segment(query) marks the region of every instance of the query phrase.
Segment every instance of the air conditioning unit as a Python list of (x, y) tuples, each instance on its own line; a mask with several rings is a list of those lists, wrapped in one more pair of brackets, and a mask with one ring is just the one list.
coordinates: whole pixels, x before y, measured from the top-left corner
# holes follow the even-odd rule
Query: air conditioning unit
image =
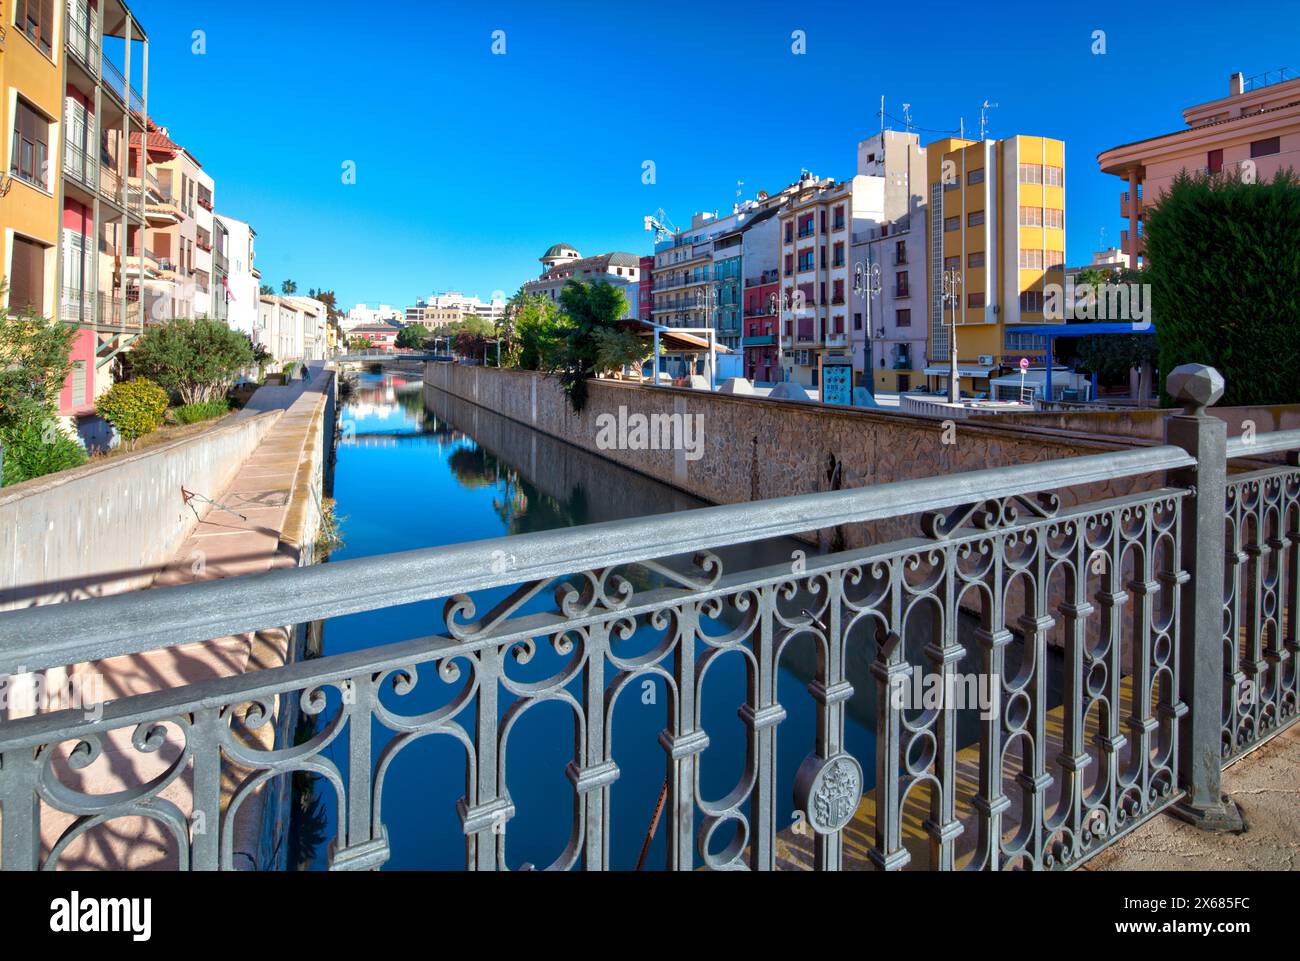
[(979, 365), (990, 366), (994, 364), (994, 357), (991, 355), (979, 355), (978, 360)]

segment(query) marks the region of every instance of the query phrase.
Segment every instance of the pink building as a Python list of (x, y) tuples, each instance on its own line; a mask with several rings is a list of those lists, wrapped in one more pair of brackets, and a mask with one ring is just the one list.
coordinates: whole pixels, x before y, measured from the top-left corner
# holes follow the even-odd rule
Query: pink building
[(1277, 171), (1289, 167), (1300, 171), (1300, 78), (1288, 78), (1287, 71), (1276, 71), (1247, 79), (1237, 72), (1230, 77), (1228, 96), (1184, 109), (1183, 118), (1188, 128), (1109, 149), (1098, 156), (1101, 171), (1124, 178), (1129, 186), (1120, 196), (1120, 215), (1128, 220), (1128, 229), (1121, 234), (1121, 248), (1136, 266), (1144, 256), (1143, 207), (1154, 205), (1182, 170), (1195, 175), (1218, 173), (1261, 181), (1272, 178)]

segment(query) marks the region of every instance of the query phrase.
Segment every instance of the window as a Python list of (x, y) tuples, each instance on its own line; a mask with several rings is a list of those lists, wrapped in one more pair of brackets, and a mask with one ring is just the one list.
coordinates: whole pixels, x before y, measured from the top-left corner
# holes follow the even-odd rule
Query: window
[(1213, 175), (1221, 172), (1223, 163), (1223, 149), (1214, 149), (1207, 152), (1207, 170), (1209, 174)]
[(945, 258), (944, 263), (944, 270), (960, 270), (961, 264), (959, 255)]
[(984, 182), (984, 168), (979, 168), (968, 171), (967, 176), (967, 185), (970, 186), (976, 185)]
[(845, 264), (845, 246), (842, 241), (836, 243), (833, 248), (834, 253), (833, 258), (833, 266), (842, 268)]
[(1044, 255), (1042, 249), (1021, 249), (1019, 259), (1019, 265), (1021, 269), (1042, 269), (1044, 266)]
[(17, 0), (16, 6), (15, 23), (16, 27), (27, 35), (47, 56), (51, 53), (54, 21), (54, 0)]
[(895, 265), (903, 265), (907, 263), (906, 242), (901, 240), (896, 242), (895, 251)]
[(15, 105), (13, 153), (11, 160), (11, 174), (44, 190), (49, 190), (47, 182), (50, 126), (50, 122), (19, 97)]
[(1021, 206), (1019, 222), (1021, 226), (1043, 226), (1043, 208), (1034, 206)]
[(799, 266), (798, 268), (800, 272), (813, 270), (815, 266), (814, 261), (814, 252), (813, 248), (808, 248), (799, 252)]
[(1042, 165), (1029, 163), (1019, 163), (1019, 182), (1029, 184), (1043, 184), (1043, 170)]
[(1050, 271), (1055, 270), (1064, 270), (1064, 251), (1048, 250), (1046, 253), (1046, 269)]
[(845, 226), (845, 209), (843, 205), (834, 208), (834, 230), (842, 230)]
[(9, 309), (30, 307), (43, 314), (45, 283), (44, 273), (46, 248), (40, 244), (17, 235), (13, 235), (11, 262), (9, 273)]
[(832, 303), (837, 304), (844, 304), (844, 280), (836, 280), (833, 282), (832, 295)]
[(904, 297), (909, 296), (908, 271), (896, 272), (896, 279), (895, 296), (900, 297)]
[(911, 327), (911, 308), (896, 309), (896, 327)]
[(861, 312), (854, 312), (854, 325), (853, 329), (860, 332), (863, 328), (863, 317)]
[(968, 254), (967, 263), (968, 268), (982, 268), (985, 263), (985, 255), (983, 251), (976, 251)]
[(787, 275), (794, 273), (794, 255), (790, 254), (785, 255), (784, 273)]
[(947, 232), (958, 230), (960, 225), (960, 217), (947, 217), (944, 222), (944, 230)]
[(814, 215), (810, 213), (799, 218), (799, 227), (798, 236), (801, 238), (812, 236), (814, 232)]
[(967, 227), (974, 227), (983, 225), (985, 221), (984, 210), (971, 212), (967, 216)]
[(1054, 186), (1063, 186), (1063, 168), (1049, 165), (1044, 167), (1044, 174), (1043, 181), (1045, 185)]
[[(1044, 305), (1044, 295), (1042, 291), (1032, 290), (1020, 293), (1020, 308), (1022, 312), (1042, 312)], [(1008, 347), (1013, 346), (1008, 343)]]
[(1063, 229), (1063, 210), (1051, 208), (1044, 209), (1044, 219), (1043, 226), (1048, 228)]
[(1250, 148), (1250, 156), (1253, 158), (1277, 154), (1280, 152), (1280, 138), (1276, 136), (1252, 142)]
[(972, 292), (968, 294), (967, 305), (968, 308), (983, 308), (985, 305), (985, 294), (982, 292)]
[(1008, 352), (1031, 351), (1046, 351), (1046, 336), (1024, 332), (1006, 331), (1004, 335), (1005, 348)]
[(793, 221), (787, 221), (784, 226), (784, 243), (791, 243), (793, 239)]

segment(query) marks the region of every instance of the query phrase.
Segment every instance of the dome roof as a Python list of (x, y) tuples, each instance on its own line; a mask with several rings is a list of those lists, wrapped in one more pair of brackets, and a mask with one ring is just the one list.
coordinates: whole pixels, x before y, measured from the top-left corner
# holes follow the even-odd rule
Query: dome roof
[(572, 245), (558, 243), (553, 245), (544, 253), (540, 259), (545, 260), (553, 258), (577, 257), (581, 256)]

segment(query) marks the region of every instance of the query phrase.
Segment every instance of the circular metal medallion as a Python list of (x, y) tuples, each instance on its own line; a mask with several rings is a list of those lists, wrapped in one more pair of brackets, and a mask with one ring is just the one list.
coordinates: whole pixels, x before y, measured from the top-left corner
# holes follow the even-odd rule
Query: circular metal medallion
[(851, 754), (841, 753), (826, 759), (810, 754), (802, 764), (796, 776), (794, 798), (796, 808), (804, 812), (808, 823), (817, 833), (825, 835), (838, 832), (851, 821), (861, 799), (863, 776), (861, 766)]

